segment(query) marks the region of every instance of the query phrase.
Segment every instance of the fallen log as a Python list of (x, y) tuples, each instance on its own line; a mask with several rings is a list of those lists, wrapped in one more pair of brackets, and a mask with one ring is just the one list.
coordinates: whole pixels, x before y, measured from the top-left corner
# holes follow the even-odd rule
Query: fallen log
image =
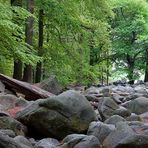
[(21, 93), (21, 94), (25, 95), (25, 99), (28, 100), (35, 100), (43, 98), (46, 98), (53, 95), (53, 94), (38, 87), (28, 83), (17, 80), (9, 77), (2, 74), (0, 74), (0, 81), (4, 83), (6, 87), (9, 87), (10, 88), (17, 93)]

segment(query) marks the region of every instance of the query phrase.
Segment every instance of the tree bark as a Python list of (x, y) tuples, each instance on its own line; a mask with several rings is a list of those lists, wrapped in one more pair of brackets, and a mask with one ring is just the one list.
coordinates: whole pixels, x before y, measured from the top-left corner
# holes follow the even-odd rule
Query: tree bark
[[(20, 80), (22, 79), (22, 67), (23, 65), (21, 60), (19, 59), (14, 59), (14, 66), (13, 70), (14, 68), (13, 74), (13, 78)], [(22, 0), (11, 0), (11, 5), (14, 6), (18, 6), (22, 7)]]
[(13, 78), (14, 78), (18, 80), (22, 80), (22, 72), (23, 64), (21, 60), (16, 60), (14, 61), (14, 65)]
[(128, 75), (127, 76), (129, 80), (129, 84), (134, 84), (134, 67), (135, 65), (134, 60), (129, 56), (131, 55), (127, 55), (127, 59), (128, 69)]
[[(26, 29), (26, 43), (27, 43), (32, 46), (33, 44), (33, 29), (34, 19), (33, 17), (29, 17), (27, 20)], [(32, 65), (28, 64), (30, 65), (25, 64), (23, 77), (23, 81), (29, 82), (31, 83), (33, 79), (33, 76)], [(28, 0), (27, 3), (27, 10), (31, 13), (33, 14), (34, 12), (34, 0)]]
[[(39, 45), (38, 51), (38, 55), (41, 56), (42, 56), (43, 52), (42, 53), (43, 45), (43, 28), (44, 27), (43, 24), (44, 26), (43, 21), (44, 12), (42, 8), (40, 11), (39, 9), (39, 40), (38, 47)], [(37, 64), (36, 71), (36, 75), (35, 82), (37, 83), (41, 81), (42, 73), (42, 62), (38, 62)]]
[(25, 99), (30, 100), (35, 100), (43, 98), (46, 98), (50, 96), (53, 96), (53, 94), (38, 87), (25, 82), (20, 81), (9, 77), (4, 75), (0, 74), (0, 81), (2, 81), (5, 85), (6, 87), (11, 88), (14, 92), (23, 94), (24, 96), (25, 94)]

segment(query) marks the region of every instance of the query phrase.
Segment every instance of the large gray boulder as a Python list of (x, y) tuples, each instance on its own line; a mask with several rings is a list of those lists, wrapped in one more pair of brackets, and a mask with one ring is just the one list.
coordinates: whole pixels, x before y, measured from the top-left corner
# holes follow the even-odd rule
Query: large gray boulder
[(115, 110), (119, 108), (118, 104), (115, 102), (109, 97), (104, 97), (104, 99), (103, 97), (101, 101), (100, 99), (98, 106), (98, 110), (103, 120), (106, 120), (107, 119), (114, 114)]
[(144, 113), (148, 111), (148, 98), (142, 97), (138, 97), (140, 98), (137, 98), (131, 101), (127, 102), (123, 104), (122, 105), (126, 108), (127, 108), (133, 113), (140, 114)]
[(116, 148), (120, 142), (120, 140), (121, 142), (124, 138), (129, 137), (134, 135), (134, 130), (133, 132), (132, 128), (130, 128), (126, 122), (118, 122), (116, 126), (117, 126), (115, 131), (111, 132), (104, 141), (103, 144), (105, 146), (111, 148)]
[(96, 120), (96, 115), (93, 109), (90, 104), (84, 96), (74, 91), (67, 91), (57, 96), (53, 96), (45, 100), (38, 100), (34, 102), (34, 103), (27, 107), (17, 115), (17, 119), (21, 121), (23, 123), (34, 128), (37, 132), (41, 134), (41, 135), (54, 137), (59, 139), (63, 138), (69, 134), (76, 133), (81, 133), (87, 130), (89, 126), (89, 123), (95, 120)]
[(64, 144), (60, 147), (63, 148), (100, 148), (100, 143), (98, 139), (94, 136), (91, 135), (91, 136), (84, 135), (80, 134), (81, 135), (77, 134), (71, 134), (64, 138), (62, 142)]

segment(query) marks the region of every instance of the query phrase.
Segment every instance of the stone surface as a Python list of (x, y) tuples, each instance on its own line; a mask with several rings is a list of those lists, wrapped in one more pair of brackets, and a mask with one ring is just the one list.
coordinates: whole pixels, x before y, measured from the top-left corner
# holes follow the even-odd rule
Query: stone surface
[(90, 136), (75, 134), (71, 134), (73, 135), (69, 135), (65, 138), (64, 139), (62, 142), (64, 144), (60, 147), (63, 148), (100, 148), (100, 143), (98, 139), (94, 136)]
[(0, 106), (1, 104), (3, 108), (0, 109), (6, 110), (12, 108), (16, 107), (15, 106), (15, 102), (17, 99), (18, 98), (14, 95), (9, 94), (5, 95), (0, 95)]
[(132, 115), (128, 117), (125, 119), (128, 121), (142, 121), (142, 118), (140, 116), (133, 113), (134, 114), (130, 114)]
[(130, 126), (128, 126), (128, 124), (124, 122), (121, 122), (117, 123), (117, 125), (116, 130), (110, 133), (105, 140), (104, 139), (103, 145), (110, 148), (116, 148), (120, 142), (120, 140), (121, 142), (124, 138), (129, 137), (134, 135), (134, 132)]
[(108, 97), (106, 97), (102, 98), (103, 99), (99, 102), (98, 106), (98, 110), (103, 119), (104, 120), (108, 118), (113, 115), (115, 110), (119, 108), (119, 107), (113, 100)]
[(137, 98), (133, 100), (123, 104), (124, 107), (129, 109), (132, 113), (140, 114), (144, 113), (148, 111), (148, 98), (142, 97), (138, 97), (140, 98)]
[(51, 75), (48, 79), (46, 79), (43, 81), (37, 84), (37, 86), (45, 90), (57, 95), (58, 94), (62, 91), (62, 88), (55, 75)]
[(124, 121), (126, 121), (124, 118), (118, 115), (114, 115), (112, 116), (103, 122), (107, 124), (111, 124), (115, 125), (119, 122)]
[(35, 148), (56, 148), (60, 147), (60, 144), (58, 140), (51, 138), (47, 138), (43, 139), (39, 141), (35, 144)]
[(4, 117), (0, 117), (0, 129), (8, 129), (14, 131), (16, 135), (25, 135), (26, 131), (27, 130), (25, 126), (18, 121), (12, 118), (13, 117), (6, 116), (2, 116)]
[(33, 147), (29, 140), (27, 139), (23, 136), (16, 136), (14, 139), (14, 140), (17, 144), (18, 142), (19, 144), (22, 148), (33, 148)]
[(14, 131), (13, 130), (5, 129), (0, 129), (0, 132), (4, 134), (4, 135), (8, 135), (10, 137), (14, 138), (16, 135)]
[(113, 112), (114, 115), (118, 115), (124, 117), (125, 118), (131, 115), (131, 112), (127, 109), (125, 107), (119, 106), (120, 107)]
[(99, 122), (93, 122), (91, 123), (87, 132), (87, 135), (92, 135), (98, 138), (100, 142), (101, 144), (107, 136), (113, 131), (115, 130), (115, 126), (113, 125), (103, 124), (105, 123), (101, 122), (97, 121)]
[(88, 127), (90, 122), (96, 120), (96, 115), (93, 109), (90, 104), (84, 96), (74, 91), (66, 91), (58, 96), (54, 96), (44, 100), (38, 100), (26, 108), (18, 114), (17, 119), (21, 121), (23, 123), (33, 128), (41, 135), (47, 136), (51, 136), (55, 138), (61, 139), (68, 135), (69, 134), (76, 132), (77, 133), (81, 133), (87, 130)]
[(148, 136), (144, 135), (136, 135), (135, 133), (135, 135), (127, 137), (120, 141), (116, 147), (117, 148), (147, 148), (148, 146)]
[(15, 141), (14, 139), (9, 137), (8, 135), (4, 135), (4, 134), (0, 132), (0, 148), (22, 148), (24, 147), (20, 147), (22, 146), (16, 142)]

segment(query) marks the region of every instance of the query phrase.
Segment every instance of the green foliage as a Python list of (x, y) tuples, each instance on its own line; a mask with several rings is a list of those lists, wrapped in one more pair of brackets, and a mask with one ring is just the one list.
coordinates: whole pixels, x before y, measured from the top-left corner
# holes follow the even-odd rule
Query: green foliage
[(121, 66), (128, 75), (130, 80), (131, 79), (137, 79), (137, 73), (143, 68), (144, 64), (143, 60), (141, 59), (145, 59), (144, 56), (144, 52), (146, 44), (146, 40), (148, 32), (147, 28), (148, 26), (148, 4), (143, 0), (133, 0), (123, 1), (115, 0), (113, 6), (115, 14), (115, 17), (112, 23), (113, 30), (112, 31), (113, 47), (113, 51), (112, 52), (116, 55), (114, 56), (116, 59), (118, 67)]
[(19, 7), (10, 6), (8, 3), (0, 2), (0, 31), (1, 29), (0, 36), (0, 53), (1, 51), (0, 59), (4, 59), (5, 57), (5, 60), (20, 59), (24, 62), (33, 64), (34, 63), (40, 59), (33, 53), (33, 49), (32, 51), (29, 49), (33, 47), (31, 47), (25, 43), (25, 38), (24, 27), (26, 18), (30, 16), (30, 13), (24, 9)]
[[(97, 49), (95, 54), (101, 54), (101, 52), (105, 52), (110, 48), (109, 27), (108, 22), (108, 18), (112, 17), (112, 13), (111, 9), (107, 0), (97, 1), (92, 1), (68, 0), (64, 1), (50, 0), (40, 1), (42, 0), (36, 0), (36, 3), (39, 9), (43, 9), (45, 14), (44, 17), (44, 45), (43, 50), (44, 66), (45, 76), (49, 77), (50, 73), (54, 73), (60, 79), (63, 84), (72, 83), (80, 83), (84, 84), (89, 83), (95, 83), (98, 78), (99, 72), (95, 65), (102, 60), (98, 58), (104, 58), (99, 55), (97, 60), (96, 58), (96, 63), (92, 66), (90, 66), (90, 54), (93, 50)], [(90, 40), (91, 36), (93, 39), (93, 45), (94, 49), (90, 49)], [(38, 34), (36, 31), (36, 35), (35, 41), (37, 45), (37, 41)], [(100, 46), (103, 46), (102, 50), (99, 52)], [(95, 32), (92, 37), (92, 31)], [(96, 7), (96, 9), (91, 10)]]

